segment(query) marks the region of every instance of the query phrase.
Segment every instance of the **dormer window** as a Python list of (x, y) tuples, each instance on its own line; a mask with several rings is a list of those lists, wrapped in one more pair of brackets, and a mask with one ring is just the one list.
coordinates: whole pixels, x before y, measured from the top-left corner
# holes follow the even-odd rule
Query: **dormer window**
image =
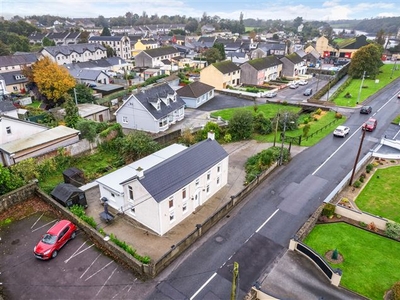
[(161, 108), (160, 102), (157, 102), (156, 107), (157, 110), (160, 110)]

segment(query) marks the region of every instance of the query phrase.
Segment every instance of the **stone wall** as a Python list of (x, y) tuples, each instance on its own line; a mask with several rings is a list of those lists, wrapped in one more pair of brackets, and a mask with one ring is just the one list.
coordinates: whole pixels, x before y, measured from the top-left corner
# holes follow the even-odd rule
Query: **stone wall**
[(20, 203), (35, 195), (35, 190), (36, 192), (37, 185), (36, 181), (35, 181), (18, 189), (6, 194), (1, 196), (0, 199), (0, 213), (6, 210), (12, 206), (16, 204)]
[(296, 236), (299, 241), (303, 241), (313, 229), (325, 205), (325, 203), (324, 203), (320, 205), (316, 210), (308, 219), (299, 230), (296, 234)]

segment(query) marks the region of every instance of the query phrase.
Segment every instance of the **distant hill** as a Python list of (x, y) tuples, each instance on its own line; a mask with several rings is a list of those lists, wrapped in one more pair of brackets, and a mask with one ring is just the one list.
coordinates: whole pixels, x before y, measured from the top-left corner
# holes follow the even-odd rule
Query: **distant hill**
[(357, 30), (366, 32), (371, 34), (375, 34), (382, 29), (385, 33), (393, 35), (397, 33), (400, 27), (400, 17), (387, 17), (383, 18), (376, 18), (360, 20), (343, 20), (329, 21), (328, 23), (334, 28), (339, 28)]

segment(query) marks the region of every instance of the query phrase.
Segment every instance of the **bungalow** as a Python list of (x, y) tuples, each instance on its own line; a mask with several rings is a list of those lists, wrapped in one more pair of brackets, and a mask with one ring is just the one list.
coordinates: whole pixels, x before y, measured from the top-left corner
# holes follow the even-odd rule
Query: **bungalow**
[[(106, 122), (110, 121), (110, 111), (109, 107), (104, 106), (95, 104), (87, 103), (82, 103), (84, 104), (79, 104), (77, 105), (78, 109), (78, 113), (80, 117), (90, 120), (98, 122)], [(60, 109), (58, 112), (60, 115), (65, 116), (65, 109)]]
[(229, 60), (225, 60), (225, 61), (214, 63), (208, 66), (200, 71), (200, 82), (213, 86), (217, 89), (224, 89), (230, 86), (236, 86), (240, 85), (241, 68)]
[(115, 113), (117, 122), (124, 128), (131, 129), (141, 130), (154, 133), (158, 133), (166, 130), (172, 125), (184, 119), (184, 113), (185, 103), (175, 91), (166, 83), (161, 83), (163, 84), (156, 85), (147, 89), (143, 89), (134, 94), (130, 95), (118, 109)]
[(224, 186), (227, 185), (229, 157), (226, 151), (215, 140), (213, 134), (209, 134), (209, 138), (190, 147), (174, 144), (144, 158), (96, 180), (99, 185), (100, 195), (108, 199), (108, 204), (115, 209), (125, 214), (161, 236), (165, 234), (194, 212), (198, 207), (202, 205)]
[(186, 103), (186, 107), (193, 108), (197, 108), (210, 100), (214, 97), (214, 87), (203, 83), (199, 81), (195, 81), (181, 88), (176, 91), (177, 93), (182, 99)]

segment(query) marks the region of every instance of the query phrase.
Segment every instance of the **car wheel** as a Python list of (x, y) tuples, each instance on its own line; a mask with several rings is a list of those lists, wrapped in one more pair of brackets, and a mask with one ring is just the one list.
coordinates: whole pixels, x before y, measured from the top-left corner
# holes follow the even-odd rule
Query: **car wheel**
[(76, 236), (76, 231), (74, 231), (71, 235), (71, 239), (74, 239)]
[(54, 250), (52, 254), (52, 258), (54, 258), (58, 255), (58, 251), (56, 250)]

